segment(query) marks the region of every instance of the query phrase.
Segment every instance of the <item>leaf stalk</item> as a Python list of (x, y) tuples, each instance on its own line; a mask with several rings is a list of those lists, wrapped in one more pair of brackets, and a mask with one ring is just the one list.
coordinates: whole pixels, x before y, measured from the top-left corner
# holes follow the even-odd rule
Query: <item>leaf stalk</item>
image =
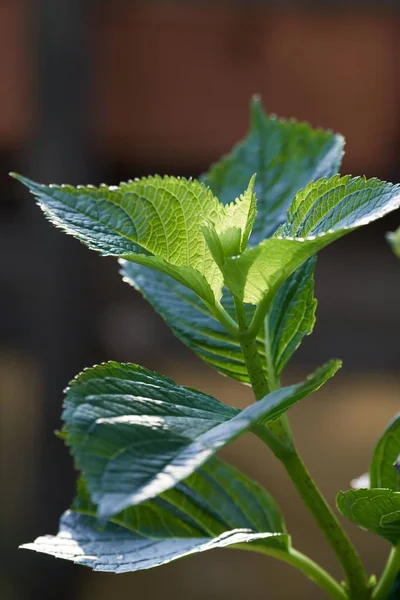
[(278, 559), (296, 568), (304, 574), (309, 579), (321, 587), (333, 600), (346, 600), (348, 597), (346, 592), (342, 586), (324, 569), (310, 558), (293, 548), (290, 548), (288, 552), (284, 551), (266, 548), (262, 553)]

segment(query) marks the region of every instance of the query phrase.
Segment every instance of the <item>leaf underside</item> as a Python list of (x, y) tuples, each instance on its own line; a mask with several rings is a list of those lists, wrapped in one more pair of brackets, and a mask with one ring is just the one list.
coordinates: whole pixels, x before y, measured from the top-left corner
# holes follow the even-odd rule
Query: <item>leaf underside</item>
[(269, 548), (286, 552), (290, 543), (282, 516), (272, 497), (258, 485), (236, 470), (213, 457), (195, 473), (172, 489), (154, 499), (137, 506), (128, 508), (104, 524), (100, 524), (96, 518), (97, 508), (90, 500), (83, 480), (79, 481), (78, 495), (72, 510), (63, 515), (57, 536), (44, 536), (22, 547), (73, 561), (99, 571), (119, 573), (146, 569), (161, 565), (185, 556), (211, 549), (231, 546), (266, 552)]

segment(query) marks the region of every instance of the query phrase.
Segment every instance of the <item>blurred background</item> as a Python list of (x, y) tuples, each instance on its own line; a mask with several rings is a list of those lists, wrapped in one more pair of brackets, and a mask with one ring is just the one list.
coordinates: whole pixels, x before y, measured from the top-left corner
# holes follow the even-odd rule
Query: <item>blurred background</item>
[[(173, 377), (177, 382), (192, 385), (237, 406), (244, 406), (251, 397), (248, 389), (214, 373), (181, 345), (140, 297), (120, 279), (115, 259), (103, 259), (48, 225), (30, 196), (6, 174), (12, 168), (40, 181), (114, 184), (124, 179), (154, 172), (197, 176), (246, 133), (250, 95), (260, 93), (267, 111), (341, 132), (347, 137), (347, 151), (342, 171), (399, 181), (400, 125), (400, 16), (395, 2), (207, 1), (168, 2), (116, 0), (0, 0), (0, 288), (0, 527), (0, 597), (5, 600), (99, 600), (146, 596), (180, 600), (320, 598), (319, 590), (289, 567), (257, 555), (226, 550), (193, 557), (152, 571), (120, 576), (100, 574), (44, 556), (17, 550), (17, 545), (44, 533), (56, 533), (59, 514), (71, 503), (74, 475), (68, 452), (52, 432), (60, 426), (62, 391), (68, 380), (85, 366), (109, 359), (135, 361)], [(332, 503), (339, 488), (347, 489), (350, 479), (365, 471), (379, 433), (399, 407), (400, 265), (385, 243), (384, 233), (400, 224), (400, 214), (395, 214), (324, 249), (317, 268), (316, 293), (319, 303), (315, 333), (302, 344), (285, 380), (299, 379), (330, 357), (343, 357), (345, 368), (326, 388), (291, 411), (293, 426), (306, 461)], [(229, 447), (224, 456), (270, 489), (286, 513), (295, 544), (339, 575), (335, 561), (276, 461), (250, 436)], [(370, 571), (380, 571), (388, 549), (385, 543), (348, 525)]]

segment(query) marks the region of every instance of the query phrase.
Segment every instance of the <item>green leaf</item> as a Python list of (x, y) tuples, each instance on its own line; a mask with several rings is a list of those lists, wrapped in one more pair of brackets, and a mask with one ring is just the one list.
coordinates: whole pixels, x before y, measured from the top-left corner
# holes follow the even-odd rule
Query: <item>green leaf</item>
[(213, 457), (194, 474), (157, 498), (127, 509), (115, 516), (104, 526), (98, 527), (96, 506), (91, 502), (83, 480), (79, 484), (79, 492), (72, 509), (62, 517), (58, 536), (39, 537), (33, 544), (27, 544), (22, 547), (70, 560), (97, 570), (116, 572), (134, 571), (154, 567), (191, 554), (214, 548), (247, 544), (249, 549), (264, 551), (269, 548), (286, 552), (290, 542), (281, 513), (271, 496), (257, 484), (233, 468)]
[[(209, 365), (224, 375), (245, 383), (250, 383), (244, 359), (239, 342), (233, 339), (216, 319), (193, 293), (172, 279), (130, 262), (121, 261), (121, 273), (125, 281), (140, 291), (171, 328), (175, 335)], [(313, 294), (314, 282), (313, 276), (315, 259), (310, 259), (289, 277), (275, 297), (269, 317), (268, 342), (271, 348), (274, 371), (279, 375), (305, 335), (311, 333), (315, 320), (316, 301)], [(266, 377), (268, 372), (265, 354), (265, 333), (262, 329), (257, 336), (258, 348)], [(230, 295), (225, 293), (222, 298), (222, 305), (233, 318), (235, 314), (233, 301)], [(248, 323), (254, 314), (254, 306), (245, 305)]]
[(271, 309), (266, 318), (268, 328), (265, 332), (265, 343), (270, 345), (271, 360), (275, 375), (279, 377), (285, 366), (300, 344), (303, 338), (312, 332), (315, 322), (315, 314), (317, 302), (314, 296), (314, 273), (316, 261), (316, 256), (306, 262), (293, 273), (279, 290), (274, 298)]
[(226, 259), (224, 266), (224, 277), (226, 284), (235, 296), (242, 301), (256, 305), (267, 297), (272, 300), (274, 296), (288, 277), (300, 266), (323, 246), (332, 241), (335, 234), (328, 234), (322, 237), (309, 240), (288, 239), (280, 238), (269, 238), (256, 247), (245, 251), (241, 256)]
[(317, 371), (303, 383), (279, 389), (242, 411), (227, 406), (212, 398), (195, 390), (176, 385), (172, 380), (138, 366), (129, 364), (108, 363), (85, 370), (73, 381), (67, 391), (63, 416), (67, 438), (78, 468), (82, 470), (92, 498), (99, 507), (99, 516), (107, 518), (129, 506), (141, 503), (160, 494), (191, 474), (222, 447), (255, 425), (278, 418), (296, 402), (320, 387), (340, 366), (339, 361), (332, 361)]
[(395, 232), (391, 232), (387, 234), (387, 239), (394, 252), (396, 256), (400, 258), (400, 228), (398, 228)]
[[(254, 224), (257, 212), (256, 203), (256, 197), (254, 191), (255, 175), (253, 175), (245, 192), (238, 197), (236, 201), (225, 206), (224, 212), (220, 221), (214, 225), (213, 223), (206, 223), (205, 231), (202, 233), (208, 234), (207, 230), (211, 229), (218, 237), (222, 253), (222, 257), (227, 257), (237, 255), (241, 253), (246, 249)], [(207, 238), (206, 234), (206, 240), (208, 244)]]
[(340, 512), (361, 527), (369, 531), (377, 534), (394, 544), (400, 543), (400, 493), (389, 489), (371, 488), (369, 489), (351, 490), (344, 492), (340, 492), (337, 498), (337, 505)]
[[(181, 341), (191, 348), (199, 357), (222, 374), (245, 383), (250, 383), (243, 355), (239, 343), (231, 337), (195, 294), (172, 279), (130, 262), (121, 261), (121, 273), (125, 281), (141, 292)], [(271, 348), (273, 370), (279, 375), (305, 335), (311, 333), (315, 320), (316, 301), (313, 295), (314, 282), (313, 277), (315, 259), (310, 259), (290, 276), (275, 297), (269, 317), (268, 343)], [(257, 336), (257, 343), (266, 377), (268, 372), (265, 354), (265, 333), (262, 329)], [(234, 318), (235, 312), (233, 301), (229, 294), (224, 293), (222, 303), (227, 312)], [(254, 306), (246, 305), (247, 320), (249, 323), (254, 313)]]
[[(160, 495), (137, 506), (131, 506), (110, 520), (149, 538), (166, 539), (173, 537), (193, 537), (216, 536), (233, 529), (241, 528), (257, 532), (284, 533), (286, 529), (283, 517), (275, 501), (263, 488), (236, 469), (217, 458), (213, 457), (194, 473)], [(78, 496), (73, 505), (75, 511), (97, 516), (97, 508), (91, 501), (85, 483), (81, 479)], [(278, 539), (276, 544), (284, 548), (287, 541)]]
[[(265, 115), (258, 100), (254, 98), (251, 109), (251, 130), (247, 138), (219, 163), (213, 166), (210, 171), (203, 179), (224, 204), (229, 205), (234, 197), (239, 197), (254, 173), (258, 173), (254, 183), (257, 194), (258, 213), (254, 216), (255, 208), (253, 202), (242, 205), (249, 208), (242, 212), (247, 220), (247, 230), (241, 222), (239, 229), (245, 230), (244, 243), (249, 235), (253, 218), (255, 222), (250, 243), (255, 244), (274, 232), (286, 218), (286, 211), (296, 192), (315, 178), (332, 175), (337, 172), (343, 152), (343, 138), (330, 132), (314, 130), (307, 124), (281, 120)], [(142, 293), (172, 329), (175, 335), (211, 366), (223, 374), (243, 382), (250, 383), (240, 346), (205, 308), (192, 293), (168, 278), (131, 263), (123, 262), (121, 272), (125, 280)], [(281, 325), (274, 329), (274, 337), (269, 343), (274, 346), (279, 364), (273, 366), (278, 372), (302, 339), (301, 331), (310, 332), (314, 318), (315, 300), (308, 294), (309, 306), (305, 305), (307, 292), (302, 290), (303, 285), (309, 291), (313, 285), (313, 275), (310, 268), (304, 267), (311, 280), (306, 282), (302, 272), (293, 275), (293, 279), (284, 284), (280, 297), (293, 296), (293, 303), (286, 303), (287, 315), (282, 309), (274, 311), (273, 321)], [(264, 347), (264, 331), (259, 331), (258, 343), (265, 372), (267, 374)], [(223, 294), (222, 303), (232, 317), (235, 313), (233, 303), (228, 294)], [(220, 265), (225, 258), (222, 246), (216, 239), (214, 257)], [(234, 247), (238, 244), (238, 228), (229, 234), (235, 239), (228, 239)], [(249, 323), (254, 311), (249, 304), (246, 308)], [(283, 349), (293, 333), (292, 342), (283, 356)], [(300, 307), (304, 307), (304, 319), (300, 322)], [(294, 288), (295, 281), (301, 288), (296, 292)], [(283, 325), (287, 325), (289, 331), (286, 335)], [(253, 196), (248, 194), (247, 201), (252, 200)], [(284, 336), (281, 342), (277, 336)], [(280, 307), (277, 301), (273, 306)]]
[(251, 105), (251, 121), (249, 135), (227, 155), (212, 167), (208, 173), (203, 176), (202, 181), (208, 185), (216, 196), (225, 204), (229, 203), (244, 190), (251, 176), (256, 172), (255, 192), (258, 200), (258, 212), (251, 240), (253, 245), (272, 235), (280, 224), (286, 220), (286, 212), (296, 193), (311, 181), (324, 177), (329, 177), (338, 172), (343, 154), (344, 140), (342, 136), (318, 129), (313, 129), (307, 124), (291, 120), (287, 121), (265, 114), (258, 99), (254, 98)]
[[(171, 278), (152, 271), (145, 267), (126, 261), (121, 261), (121, 274), (126, 282), (142, 293), (145, 298), (171, 328), (176, 337), (188, 346), (203, 360), (222, 374), (245, 383), (250, 383), (243, 355), (239, 344), (223, 327), (192, 291), (179, 284)], [(232, 296), (225, 292), (222, 298), (222, 305), (233, 318), (235, 313)], [(263, 332), (259, 332), (258, 341), (259, 350), (265, 365)], [(249, 322), (254, 312), (254, 307), (247, 305), (246, 309)]]
[(169, 177), (149, 177), (109, 187), (103, 185), (98, 188), (93, 186), (43, 185), (14, 174), (36, 197), (39, 205), (53, 224), (77, 238), (91, 249), (99, 251), (103, 255), (119, 256), (162, 271), (191, 287), (206, 301), (213, 301), (212, 289), (218, 299), (221, 294), (222, 276), (209, 251), (204, 239), (202, 228), (205, 221), (218, 223), (223, 220), (224, 208), (208, 189), (195, 180)]
[(370, 487), (377, 488), (388, 488), (396, 491), (400, 491), (400, 481), (399, 474), (395, 466), (395, 464), (400, 454), (400, 412), (391, 422), (376, 445), (370, 467)]
[(333, 232), (340, 232), (342, 236), (347, 231), (367, 224), (398, 208), (400, 203), (400, 186), (385, 182), (375, 178), (356, 177), (336, 175), (328, 179), (324, 178), (309, 184), (297, 193), (289, 209), (286, 221), (276, 233), (276, 237), (303, 237), (318, 236)]
[(226, 259), (224, 267), (225, 282), (236, 296), (242, 301), (256, 304), (265, 298), (273, 295), (287, 278), (292, 273), (305, 261), (327, 245), (354, 229), (381, 217), (400, 206), (400, 186), (373, 179), (334, 176), (329, 179), (322, 179), (311, 183), (297, 194), (289, 210), (287, 221), (279, 228), (274, 237), (263, 241), (258, 247), (247, 250), (240, 256)]
[(268, 533), (252, 533), (246, 530), (233, 530), (215, 538), (204, 537), (175, 539), (171, 540), (152, 540), (113, 524), (109, 524), (100, 529), (96, 529), (96, 521), (91, 517), (74, 513), (68, 512), (61, 519), (59, 532), (56, 537), (47, 535), (36, 539), (34, 543), (24, 544), (21, 548), (32, 550), (68, 560), (80, 565), (89, 567), (95, 571), (118, 573), (124, 573), (153, 568), (190, 555), (214, 549), (245, 544), (258, 543), (263, 539), (268, 545), (268, 540), (275, 540), (275, 536)]

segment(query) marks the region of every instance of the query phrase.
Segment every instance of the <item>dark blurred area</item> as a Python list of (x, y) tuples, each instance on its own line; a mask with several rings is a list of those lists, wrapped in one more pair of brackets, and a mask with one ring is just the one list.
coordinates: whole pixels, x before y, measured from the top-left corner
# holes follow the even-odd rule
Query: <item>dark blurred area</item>
[[(121, 281), (116, 260), (101, 258), (50, 226), (23, 188), (6, 175), (11, 168), (42, 182), (111, 183), (153, 172), (197, 176), (247, 133), (249, 98), (259, 92), (268, 111), (343, 133), (348, 140), (343, 172), (399, 181), (400, 125), (400, 15), (395, 2), (268, 2), (234, 1), (138, 2), (126, 0), (0, 0), (0, 12), (0, 260), (0, 525), (0, 596), (2, 600), (100, 600), (143, 596), (194, 600), (320, 598), (319, 590), (289, 567), (249, 552), (217, 551), (146, 572), (120, 576), (100, 574), (47, 557), (17, 550), (18, 544), (57, 530), (58, 515), (70, 505), (75, 477), (68, 452), (53, 433), (60, 425), (62, 391), (69, 379), (86, 366), (110, 359), (138, 362), (242, 407), (251, 399), (249, 390), (212, 372), (180, 344), (136, 292)], [(302, 346), (289, 370), (288, 379), (300, 378), (329, 357), (343, 357), (345, 368), (331, 384), (290, 413), (304, 458), (330, 500), (366, 467), (379, 432), (399, 408), (400, 263), (385, 244), (384, 233), (400, 225), (400, 214), (394, 214), (324, 249), (317, 270), (316, 293), (319, 303), (315, 333)], [(225, 456), (272, 491), (284, 510), (297, 547), (309, 553), (339, 575), (335, 561), (274, 458), (265, 454), (257, 441), (247, 437), (227, 449)], [(388, 549), (385, 543), (349, 526), (370, 571), (380, 571)]]

